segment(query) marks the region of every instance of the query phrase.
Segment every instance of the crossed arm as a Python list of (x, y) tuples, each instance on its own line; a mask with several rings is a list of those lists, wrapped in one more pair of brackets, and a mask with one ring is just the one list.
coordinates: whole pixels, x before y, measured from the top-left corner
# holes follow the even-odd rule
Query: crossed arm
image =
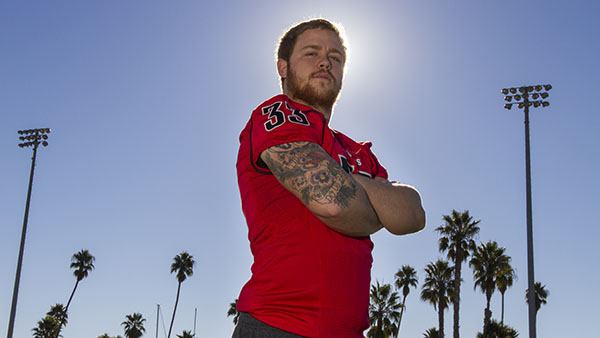
[(294, 142), (274, 146), (262, 152), (261, 158), (284, 187), (303, 202), (312, 213), (332, 229), (349, 236), (358, 237), (371, 235), (383, 227), (395, 234), (404, 234), (418, 231), (424, 227), (425, 218), (418, 193), (411, 187), (391, 183), (384, 179), (374, 179), (348, 174), (319, 145), (309, 142)]

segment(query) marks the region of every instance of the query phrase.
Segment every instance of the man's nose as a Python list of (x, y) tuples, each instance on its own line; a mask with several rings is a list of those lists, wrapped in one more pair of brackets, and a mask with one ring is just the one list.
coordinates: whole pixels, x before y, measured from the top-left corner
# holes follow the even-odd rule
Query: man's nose
[(328, 56), (323, 56), (319, 61), (319, 68), (322, 69), (329, 70), (331, 67), (331, 61), (330, 61)]

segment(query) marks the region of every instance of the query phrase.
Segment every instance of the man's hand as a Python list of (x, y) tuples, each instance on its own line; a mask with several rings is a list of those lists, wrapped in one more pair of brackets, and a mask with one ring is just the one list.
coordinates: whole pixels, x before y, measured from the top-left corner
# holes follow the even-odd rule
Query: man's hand
[(422, 230), (425, 226), (425, 212), (422, 206), (420, 195), (415, 188), (392, 181), (392, 182), (380, 177), (373, 179), (359, 175), (354, 175), (355, 179), (365, 190), (373, 207), (374, 208), (381, 223), (389, 232), (398, 235), (413, 233)]
[(291, 193), (300, 199), (311, 212), (332, 229), (349, 236), (358, 237), (367, 236), (379, 230), (381, 226), (376, 213), (361, 185), (356, 182), (352, 176), (344, 171), (340, 165), (331, 158), (328, 153), (317, 144), (309, 142), (292, 142), (271, 147), (261, 153), (261, 158), (281, 184)]

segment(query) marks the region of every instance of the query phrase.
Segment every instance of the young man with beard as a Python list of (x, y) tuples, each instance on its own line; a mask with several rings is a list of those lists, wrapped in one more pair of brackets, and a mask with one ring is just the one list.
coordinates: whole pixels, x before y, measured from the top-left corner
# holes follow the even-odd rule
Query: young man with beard
[(372, 152), (370, 142), (357, 142), (328, 126), (334, 105), (341, 88), (347, 51), (338, 29), (327, 20), (317, 19), (300, 23), (285, 33), (280, 42), (277, 54), (277, 69), (281, 79), (283, 93), (266, 101), (256, 108), (241, 135), (237, 166), (238, 178), (243, 210), (248, 224), (250, 245), (254, 258), (251, 278), (242, 289), (237, 305), (240, 316), (233, 338), (274, 337), (299, 337), (348, 338), (363, 337), (362, 332), (369, 327), (368, 313), (372, 243), (369, 236), (383, 228), (396, 235), (411, 233), (421, 230), (425, 224), (425, 215), (418, 192), (412, 187), (388, 181), (388, 174)]

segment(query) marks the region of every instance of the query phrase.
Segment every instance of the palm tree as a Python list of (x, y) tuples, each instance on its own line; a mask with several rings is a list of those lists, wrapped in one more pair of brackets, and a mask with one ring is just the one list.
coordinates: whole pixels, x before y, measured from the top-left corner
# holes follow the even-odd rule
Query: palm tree
[(504, 312), (505, 304), (504, 300), (504, 296), (507, 288), (512, 286), (514, 281), (517, 277), (515, 272), (513, 268), (508, 264), (503, 269), (499, 271), (496, 277), (496, 286), (501, 294), (501, 303), (502, 307), (501, 314), (501, 324), (503, 324)]
[(65, 313), (68, 313), (68, 309), (78, 285), (80, 281), (87, 277), (89, 272), (95, 268), (94, 264), (95, 258), (94, 256), (90, 254), (88, 250), (84, 249), (76, 253), (72, 257), (70, 267), (74, 269), (73, 273), (76, 278), (76, 283), (65, 308)]
[(238, 299), (235, 299), (235, 301), (231, 303), (227, 313), (227, 317), (232, 316), (233, 316), (233, 322), (236, 326), (239, 318), (239, 313), (237, 310), (237, 305)]
[(177, 335), (178, 338), (194, 338), (194, 335), (190, 332), (192, 331), (188, 331), (184, 330), (182, 333), (182, 335)]
[(510, 327), (494, 320), (491, 320), (489, 325), (487, 334), (477, 332), (477, 338), (517, 338), (519, 334), (517, 331)]
[(397, 324), (400, 316), (399, 310), (401, 306), (398, 301), (398, 296), (397, 292), (392, 292), (391, 284), (386, 284), (380, 285), (377, 280), (377, 284), (371, 286), (369, 312), (371, 325), (372, 325), (367, 333), (367, 338), (388, 338), (397, 332)]
[(185, 251), (180, 254), (174, 257), (174, 261), (171, 266), (171, 273), (176, 272), (176, 276), (178, 281), (177, 295), (169, 330), (168, 334), (168, 338), (170, 338), (171, 333), (174, 321), (179, 298), (180, 293), (180, 289), (182, 282), (186, 280), (187, 277), (193, 275), (193, 269), (195, 262), (192, 255)]
[(34, 338), (50, 338), (61, 337), (59, 332), (60, 326), (59, 320), (54, 317), (48, 315), (38, 322), (36, 327), (32, 329)]
[(104, 333), (104, 334), (98, 337), (99, 338), (123, 338), (119, 335), (118, 335), (114, 337), (112, 337), (106, 333)]
[[(546, 290), (546, 286), (541, 284), (541, 282), (535, 282), (534, 286), (535, 298), (535, 302), (536, 314), (539, 309), (540, 309), (542, 304), (546, 304), (547, 302), (546, 300), (549, 294), (549, 290)], [(526, 301), (528, 304), (529, 289), (526, 289)]]
[(468, 210), (460, 213), (453, 209), (450, 215), (444, 215), (443, 218), (445, 224), (435, 229), (441, 234), (439, 241), (439, 250), (442, 252), (447, 251), (447, 256), (454, 264), (455, 273), (454, 274), (454, 282), (452, 298), (453, 308), (453, 338), (459, 338), (459, 317), (461, 276), (462, 264), (476, 247), (474, 240), (480, 229), (477, 225), (481, 220), (474, 221), (470, 215)]
[(439, 332), (437, 329), (437, 328), (434, 327), (427, 330), (426, 331), (423, 336), (425, 337), (423, 338), (438, 338), (440, 337)]
[(469, 264), (473, 268), (475, 283), (474, 288), (479, 287), (486, 297), (486, 307), (484, 311), (484, 319), (483, 334), (487, 334), (487, 328), (490, 323), (491, 317), (490, 303), (492, 295), (496, 288), (496, 278), (501, 271), (509, 268), (511, 258), (504, 254), (506, 248), (498, 247), (497, 241), (489, 241), (486, 243), (481, 243), (474, 252)]
[(439, 259), (434, 263), (432, 262), (427, 265), (425, 269), (426, 276), (422, 287), (421, 296), (421, 300), (431, 303), (438, 312), (438, 330), (439, 338), (444, 338), (444, 310), (449, 307), (450, 297), (454, 292), (453, 288), (454, 286), (453, 282), (454, 268), (450, 266), (448, 262)]
[(59, 325), (55, 335), (54, 338), (57, 338), (60, 334), (62, 327), (66, 326), (66, 325), (68, 321), (68, 315), (65, 308), (62, 304), (58, 303), (51, 307), (49, 312), (47, 312), (47, 315), (56, 319)]
[(135, 313), (131, 315), (126, 315), (126, 320), (120, 324), (124, 327), (125, 338), (137, 338), (142, 337), (145, 330), (143, 324), (145, 321), (141, 313)]
[(400, 315), (398, 322), (398, 331), (395, 335), (397, 338), (400, 326), (400, 325), (405, 308), (406, 298), (410, 291), (410, 287), (417, 287), (418, 283), (416, 272), (414, 268), (408, 265), (403, 265), (399, 271), (395, 275), (395, 285), (398, 289), (402, 289), (403, 298), (401, 306), (401, 310)]

